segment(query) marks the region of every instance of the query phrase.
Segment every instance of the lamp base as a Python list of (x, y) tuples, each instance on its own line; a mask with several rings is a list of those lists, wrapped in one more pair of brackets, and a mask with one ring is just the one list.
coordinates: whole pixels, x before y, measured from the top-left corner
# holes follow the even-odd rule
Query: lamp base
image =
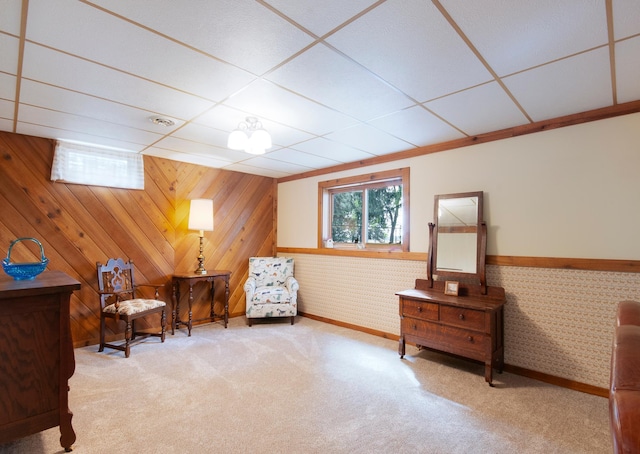
[(198, 267), (194, 272), (194, 274), (202, 275), (206, 275), (207, 271), (204, 267), (203, 245), (203, 239), (202, 232), (199, 239), (199, 250), (198, 263)]

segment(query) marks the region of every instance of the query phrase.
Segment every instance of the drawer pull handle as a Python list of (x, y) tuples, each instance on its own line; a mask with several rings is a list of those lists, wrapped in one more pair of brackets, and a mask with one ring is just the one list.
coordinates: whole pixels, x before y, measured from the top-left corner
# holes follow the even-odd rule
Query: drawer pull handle
[(420, 306), (418, 306), (418, 312), (422, 313), (420, 312), (422, 312), (422, 307)]
[(473, 338), (472, 336), (468, 336), (467, 339), (469, 342), (473, 342)]
[(413, 328), (414, 331), (417, 330), (417, 325), (415, 324), (414, 323)]
[(464, 320), (465, 319), (464, 314), (460, 313), (459, 315), (459, 319), (462, 320)]

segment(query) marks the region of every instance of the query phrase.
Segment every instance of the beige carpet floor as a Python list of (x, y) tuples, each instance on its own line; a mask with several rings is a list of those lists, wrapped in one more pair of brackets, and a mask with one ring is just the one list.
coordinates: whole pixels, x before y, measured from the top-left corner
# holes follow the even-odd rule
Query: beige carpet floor
[[(218, 323), (195, 327), (190, 338), (183, 329), (160, 344), (158, 339), (150, 339), (134, 347), (130, 359), (113, 350), (98, 354), (96, 345), (76, 350), (76, 371), (70, 382), (70, 408), (74, 412), (73, 425), (78, 437), (73, 452), (90, 454), (109, 453), (557, 453), (608, 453), (612, 450), (608, 426), (607, 399), (549, 385), (509, 373), (495, 374), (493, 389), (484, 382), (482, 365), (410, 347), (404, 360), (398, 359), (397, 342), (300, 317), (292, 327), (288, 322), (255, 323), (250, 329), (243, 318), (231, 319), (228, 330)], [(61, 453), (59, 430), (55, 428), (0, 446), (0, 453)]]

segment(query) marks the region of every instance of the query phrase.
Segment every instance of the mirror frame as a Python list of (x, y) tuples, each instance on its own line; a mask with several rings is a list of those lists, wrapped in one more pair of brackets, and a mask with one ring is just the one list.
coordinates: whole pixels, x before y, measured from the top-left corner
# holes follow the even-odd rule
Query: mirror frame
[[(482, 288), (482, 294), (486, 292), (485, 264), (486, 256), (486, 224), (483, 219), (483, 208), (484, 204), (483, 195), (483, 191), (446, 194), (434, 196), (434, 214), (435, 224), (430, 222), (429, 227), (430, 233), (428, 266), (427, 269), (427, 277), (429, 281), (433, 282), (433, 276), (458, 279), (478, 282)], [(440, 200), (460, 198), (468, 198), (471, 197), (478, 197), (477, 216), (476, 255), (476, 268), (475, 273), (441, 270), (437, 270), (438, 244), (438, 216)]]

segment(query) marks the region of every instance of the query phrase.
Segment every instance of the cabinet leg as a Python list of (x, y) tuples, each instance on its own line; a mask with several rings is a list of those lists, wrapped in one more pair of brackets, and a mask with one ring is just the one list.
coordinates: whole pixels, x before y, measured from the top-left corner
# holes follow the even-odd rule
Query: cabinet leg
[(224, 315), (224, 327), (227, 328), (229, 315), (229, 278), (228, 274), (225, 278), (225, 294)]
[(493, 371), (492, 364), (490, 363), (485, 363), (485, 381), (492, 387), (494, 386), (492, 382), (492, 377)]
[(192, 336), (191, 335), (192, 325), (192, 315), (193, 293), (193, 285), (190, 281), (189, 286), (189, 294), (188, 303), (189, 307), (188, 314), (188, 337)]
[(171, 335), (175, 335), (176, 324), (177, 320), (177, 315), (179, 311), (179, 284), (175, 279), (172, 285), (172, 303), (171, 326)]
[(398, 351), (399, 354), (401, 359), (405, 358), (404, 357), (406, 348), (405, 341), (404, 337), (401, 336), (399, 340), (399, 344)]
[(73, 443), (76, 441), (76, 435), (74, 430), (72, 426), (72, 420), (73, 414), (67, 407), (66, 410), (61, 410), (60, 415), (60, 445), (64, 448), (65, 452), (71, 452)]

